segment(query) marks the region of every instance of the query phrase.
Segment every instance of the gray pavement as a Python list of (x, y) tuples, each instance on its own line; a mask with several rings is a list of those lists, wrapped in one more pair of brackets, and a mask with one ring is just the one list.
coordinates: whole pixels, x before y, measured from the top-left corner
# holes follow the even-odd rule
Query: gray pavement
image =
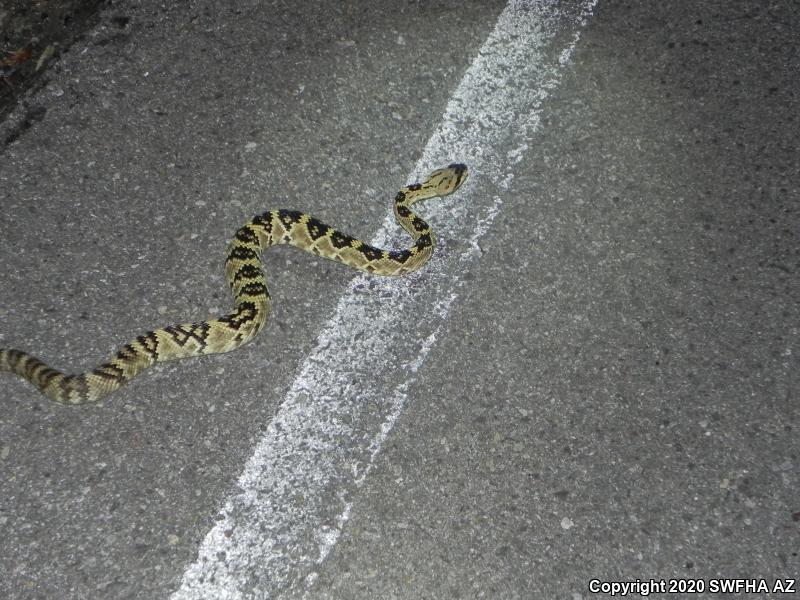
[[(583, 33), (566, 77), (546, 102), (543, 121), (515, 175), (447, 325), (409, 390), (404, 412), (355, 498), (341, 537), (319, 569), (307, 598), (590, 598), (589, 581), (739, 578), (793, 578), (800, 572), (800, 452), (797, 396), (800, 347), (798, 99), (796, 40), (800, 9), (791, 2), (618, 3), (601, 1)], [(66, 369), (88, 368), (145, 328), (228, 308), (220, 267), (227, 237), (250, 214), (281, 205), (303, 208), (354, 233), (370, 234), (382, 220), (393, 191), (412, 167), (453, 90), (503, 8), (503, 3), (398, 5), (391, 3), (237, 3), (237, 8), (140, 2), (122, 10), (130, 20), (122, 32), (89, 34), (54, 66), (47, 86), (27, 101), (43, 115), (0, 155), (0, 347), (23, 347)], [(223, 502), (351, 276), (345, 269), (290, 250), (276, 249), (266, 259), (276, 310), (269, 328), (252, 344), (228, 355), (159, 366), (98, 406), (70, 410), (50, 404), (24, 383), (0, 374), (0, 598), (167, 598), (177, 587)], [(280, 597), (303, 598), (304, 588), (289, 588)]]

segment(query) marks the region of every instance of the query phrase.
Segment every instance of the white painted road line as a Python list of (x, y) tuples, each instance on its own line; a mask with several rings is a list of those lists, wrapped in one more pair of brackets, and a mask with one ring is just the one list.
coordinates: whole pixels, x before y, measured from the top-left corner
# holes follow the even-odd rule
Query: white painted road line
[[(185, 571), (180, 589), (171, 596), (172, 600), (268, 598), (289, 593), (296, 597), (314, 584), (317, 569), (336, 543), (350, 514), (353, 492), (362, 485), (403, 408), (408, 391), (445, 323), (462, 282), (460, 276), (480, 253), (477, 245), (501, 207), (501, 194), (509, 188), (515, 163), (521, 160), (527, 147), (526, 140), (539, 126), (543, 102), (558, 83), (597, 0), (571, 2), (511, 0), (449, 102), (441, 124), (430, 139), (409, 182), (443, 164), (458, 161), (469, 165), (471, 176), (466, 188), (448, 199), (429, 204), (421, 211), (431, 222), (439, 241), (468, 240), (460, 254), (441, 247), (424, 271), (399, 280), (357, 276), (339, 302), (335, 314), (325, 327), (238, 481), (240, 489), (225, 503), (217, 523), (202, 542), (197, 560)], [(406, 243), (389, 215), (372, 242), (377, 244)], [(418, 291), (413, 282), (425, 282)]]

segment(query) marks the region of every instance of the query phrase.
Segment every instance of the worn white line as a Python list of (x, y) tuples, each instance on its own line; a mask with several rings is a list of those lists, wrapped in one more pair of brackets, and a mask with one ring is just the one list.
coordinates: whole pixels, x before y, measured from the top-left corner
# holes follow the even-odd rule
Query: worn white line
[[(493, 222), (513, 178), (514, 165), (523, 158), (529, 137), (539, 125), (543, 102), (558, 83), (597, 1), (511, 0), (448, 104), (441, 123), (430, 139), (409, 181), (436, 167), (457, 160), (468, 164), (472, 176), (464, 191), (423, 208), (442, 245), (427, 268), (411, 277), (395, 280), (356, 276), (302, 366), (284, 401), (237, 482), (240, 489), (224, 504), (217, 523), (202, 542), (197, 560), (185, 570), (180, 589), (172, 595), (172, 600), (298, 597), (313, 586), (318, 566), (334, 547), (351, 513), (353, 492), (361, 486), (401, 413), (417, 374), (441, 332), (462, 284), (461, 275), (480, 254), (479, 242)], [(372, 242), (383, 246), (403, 239), (390, 214)]]

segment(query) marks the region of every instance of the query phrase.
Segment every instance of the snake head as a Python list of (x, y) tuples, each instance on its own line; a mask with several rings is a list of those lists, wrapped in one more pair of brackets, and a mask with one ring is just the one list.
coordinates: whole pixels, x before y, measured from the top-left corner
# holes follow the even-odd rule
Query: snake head
[(444, 196), (452, 193), (457, 190), (468, 177), (468, 169), (466, 165), (459, 163), (454, 163), (446, 167), (432, 172), (423, 184), (423, 188), (431, 189), (431, 192), (438, 196)]

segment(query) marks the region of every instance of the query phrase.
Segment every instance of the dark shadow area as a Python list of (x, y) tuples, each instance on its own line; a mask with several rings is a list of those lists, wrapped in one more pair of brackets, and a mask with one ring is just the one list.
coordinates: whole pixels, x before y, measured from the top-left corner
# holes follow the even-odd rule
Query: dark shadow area
[[(5, 0), (0, 8), (0, 122), (4, 121), (28, 90), (41, 84), (46, 78), (47, 67), (86, 31), (95, 25), (99, 11), (107, 4), (109, 0)], [(36, 120), (36, 114), (31, 114), (24, 120), (29, 123)]]

